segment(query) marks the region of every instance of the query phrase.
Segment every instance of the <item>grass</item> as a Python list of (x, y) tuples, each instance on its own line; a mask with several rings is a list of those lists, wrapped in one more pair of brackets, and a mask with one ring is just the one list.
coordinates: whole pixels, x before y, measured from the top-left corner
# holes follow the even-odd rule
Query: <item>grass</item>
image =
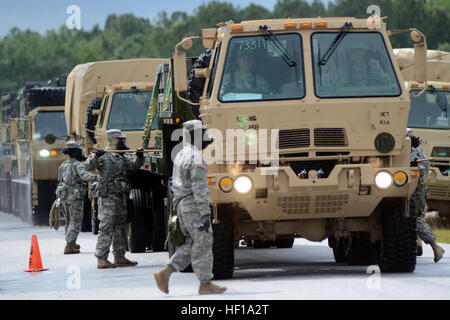
[(437, 242), (440, 243), (445, 243), (450, 244), (450, 230), (448, 229), (435, 229), (433, 231), (437, 239)]

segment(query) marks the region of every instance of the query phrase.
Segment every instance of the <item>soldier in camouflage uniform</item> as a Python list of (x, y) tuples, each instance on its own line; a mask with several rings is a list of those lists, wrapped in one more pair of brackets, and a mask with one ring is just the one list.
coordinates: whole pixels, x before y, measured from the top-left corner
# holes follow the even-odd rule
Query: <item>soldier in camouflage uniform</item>
[[(135, 158), (123, 153), (107, 153), (102, 149), (97, 149), (97, 152), (91, 155), (86, 162), (86, 168), (91, 171), (98, 170), (99, 175), (98, 190), (98, 217), (100, 221), (99, 232), (95, 255), (98, 259), (97, 268), (102, 269), (107, 268), (133, 266), (138, 264), (125, 258), (125, 254), (127, 239), (126, 227), (127, 225), (127, 200), (129, 196), (129, 183), (126, 177), (127, 170), (138, 170), (144, 163), (143, 149), (139, 149)], [(107, 149), (118, 150), (127, 150), (125, 143), (125, 136), (117, 129), (112, 129), (107, 131), (109, 146)], [(114, 265), (107, 260), (111, 244), (112, 242), (114, 259)]]
[(68, 141), (63, 153), (69, 155), (69, 159), (62, 163), (58, 169), (58, 186), (56, 192), (57, 197), (61, 199), (61, 203), (65, 219), (65, 232), (66, 246), (64, 250), (64, 254), (74, 254), (79, 253), (80, 246), (76, 242), (78, 235), (80, 231), (84, 212), (84, 207), (83, 203), (88, 187), (88, 182), (94, 182), (98, 180), (98, 176), (87, 172), (84, 163), (85, 158), (82, 153), (82, 149), (75, 141)]
[[(445, 250), (436, 243), (436, 238), (430, 226), (425, 220), (425, 214), (428, 208), (426, 203), (428, 191), (424, 181), (425, 172), (430, 168), (430, 163), (428, 160), (424, 161), (417, 161), (421, 159), (426, 159), (426, 156), (424, 152), (420, 147), (420, 142), (419, 138), (412, 135), (411, 132), (408, 132), (411, 139), (411, 147), (410, 162), (413, 167), (417, 166), (419, 170), (419, 178), (417, 187), (411, 196), (414, 203), (416, 218), (417, 216), (417, 231), (418, 235), (426, 244), (430, 244), (434, 253), (434, 261), (437, 262), (442, 259)], [(421, 255), (422, 248), (419, 245), (418, 250), (418, 255)]]
[(209, 138), (202, 142), (206, 129), (199, 120), (192, 120), (185, 123), (183, 127), (185, 145), (175, 158), (172, 179), (174, 200), (181, 230), (187, 238), (184, 245), (178, 247), (166, 266), (154, 274), (158, 288), (167, 294), (169, 278), (174, 271), (184, 270), (190, 263), (200, 282), (199, 294), (213, 294), (225, 292), (226, 288), (220, 287), (212, 283), (213, 252), (212, 254), (213, 235), (210, 221), (211, 217), (206, 165), (201, 151), (213, 140)]

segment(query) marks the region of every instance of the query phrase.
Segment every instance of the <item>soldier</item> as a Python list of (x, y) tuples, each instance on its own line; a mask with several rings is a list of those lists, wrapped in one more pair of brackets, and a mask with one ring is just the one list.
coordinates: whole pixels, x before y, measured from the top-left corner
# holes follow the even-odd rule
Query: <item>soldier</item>
[(185, 123), (183, 127), (184, 137), (184, 147), (177, 155), (174, 162), (172, 181), (174, 201), (181, 230), (187, 238), (184, 245), (178, 247), (166, 266), (154, 274), (158, 288), (165, 293), (169, 293), (168, 287), (169, 277), (173, 272), (185, 269), (190, 263), (200, 282), (199, 294), (215, 294), (222, 293), (227, 289), (211, 283), (212, 276), (213, 258), (212, 250), (213, 236), (210, 221), (211, 217), (206, 165), (201, 150), (212, 142), (211, 138), (205, 140), (201, 138), (206, 134), (206, 129), (199, 120), (192, 120)]
[[(426, 156), (424, 152), (420, 147), (420, 139), (414, 136), (411, 131), (407, 131), (411, 139), (411, 147), (410, 162), (413, 167), (417, 166), (419, 170), (419, 178), (417, 187), (412, 195), (412, 199), (414, 202), (415, 212), (417, 219), (417, 229), (418, 235), (426, 244), (430, 244), (433, 250), (435, 263), (442, 259), (445, 250), (436, 243), (436, 238), (431, 228), (425, 220), (425, 214), (428, 210), (426, 201), (427, 197), (427, 187), (425, 186), (424, 179), (425, 172), (429, 169), (430, 165), (429, 161), (417, 161), (421, 159), (426, 159)], [(419, 245), (418, 250), (418, 255), (421, 255), (422, 248)]]
[(237, 69), (233, 72), (227, 72), (224, 76), (223, 82), (222, 84), (221, 95), (231, 92), (260, 93), (265, 93), (269, 91), (269, 85), (267, 81), (261, 76), (257, 74), (251, 69), (253, 64), (254, 58), (252, 51), (248, 50), (242, 50), (239, 54), (236, 59)]
[[(102, 149), (97, 149), (97, 153), (91, 154), (86, 163), (86, 169), (91, 171), (97, 169), (99, 173), (98, 192), (98, 217), (100, 221), (99, 232), (95, 255), (98, 259), (97, 266), (98, 269), (133, 266), (138, 264), (125, 258), (125, 251), (127, 239), (126, 229), (127, 215), (127, 201), (129, 194), (129, 183), (125, 176), (128, 170), (138, 170), (144, 163), (143, 149), (139, 148), (135, 159), (123, 153), (107, 153)], [(109, 146), (107, 149), (118, 150), (127, 150), (128, 148), (125, 143), (125, 137), (120, 130), (116, 129), (107, 130), (107, 135)], [(111, 244), (113, 245), (114, 265), (107, 260)]]
[(58, 186), (56, 192), (57, 197), (61, 200), (63, 211), (65, 218), (65, 233), (66, 245), (64, 250), (64, 254), (75, 254), (79, 253), (80, 246), (76, 242), (78, 235), (80, 231), (83, 217), (83, 201), (88, 187), (87, 182), (93, 182), (98, 180), (98, 176), (87, 172), (85, 168), (84, 160), (86, 160), (82, 153), (82, 149), (79, 144), (73, 141), (68, 141), (62, 153), (69, 155), (69, 159), (62, 163), (58, 169)]

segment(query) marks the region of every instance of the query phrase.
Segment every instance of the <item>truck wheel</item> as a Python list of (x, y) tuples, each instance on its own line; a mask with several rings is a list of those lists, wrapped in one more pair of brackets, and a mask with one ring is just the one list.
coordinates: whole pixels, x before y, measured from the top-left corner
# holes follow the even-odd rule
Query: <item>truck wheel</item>
[(96, 110), (100, 109), (101, 105), (102, 99), (101, 97), (97, 97), (92, 100), (88, 108), (87, 113), (87, 121), (85, 127), (91, 131), (87, 131), (88, 135), (94, 144), (96, 143), (95, 134), (94, 136), (93, 130), (94, 132), (98, 117), (98, 115), (93, 115), (93, 111)]
[(157, 191), (153, 190), (150, 195), (151, 199), (152, 219), (152, 237), (151, 244), (153, 252), (164, 251), (164, 246), (167, 235), (166, 231), (167, 229), (165, 216), (164, 211), (164, 206), (162, 196)]
[(92, 231), (91, 214), (91, 204), (89, 199), (87, 195), (86, 195), (83, 202), (84, 209), (83, 210), (83, 218), (81, 228), (81, 232), (90, 232)]
[(128, 241), (128, 247), (131, 253), (145, 252), (146, 248), (146, 242), (145, 221), (143, 213), (145, 208), (145, 204), (144, 199), (142, 192), (138, 189), (132, 189), (130, 193), (130, 200), (128, 210), (130, 210), (131, 220), (129, 224)]
[(253, 247), (257, 249), (262, 249), (269, 248), (272, 244), (273, 243), (272, 241), (260, 240), (254, 240), (253, 243)]
[[(195, 77), (195, 69), (201, 68), (205, 68), (209, 67), (211, 56), (213, 52), (211, 49), (208, 49), (203, 52), (199, 56), (194, 63), (190, 71), (188, 78), (188, 86), (187, 97), (190, 101), (195, 102), (199, 102), (199, 99), (202, 95), (205, 82), (205, 78), (199, 78)], [(190, 105), (192, 113), (196, 119), (199, 117), (199, 106)]]
[(99, 231), (99, 226), (100, 222), (98, 218), (98, 198), (94, 198), (91, 202), (91, 208), (92, 212), (91, 219), (91, 228), (94, 235), (97, 235)]
[(276, 244), (277, 248), (292, 248), (294, 243), (295, 238), (291, 238), (289, 239), (277, 239), (275, 242), (275, 246)]
[[(379, 266), (382, 272), (413, 272), (415, 268), (416, 262), (417, 238), (416, 216), (414, 215), (407, 217), (405, 215), (406, 208), (397, 209), (397, 210), (390, 214), (384, 214), (382, 224), (383, 236), (381, 254)], [(406, 204), (402, 207), (407, 207)]]
[(214, 240), (213, 241), (213, 271), (214, 279), (225, 279), (232, 278), (234, 270), (234, 230), (232, 210), (231, 205), (222, 205), (217, 208), (218, 212), (218, 216), (219, 224), (212, 224)]
[(371, 242), (368, 233), (361, 233), (361, 234), (349, 237), (347, 246), (347, 253), (345, 257), (345, 262), (349, 265), (374, 265), (378, 264), (379, 252), (377, 244)]
[(345, 263), (346, 261), (346, 254), (348, 239), (346, 238), (330, 238), (328, 239), (329, 243), (329, 246), (333, 249), (333, 253), (334, 257), (336, 263)]

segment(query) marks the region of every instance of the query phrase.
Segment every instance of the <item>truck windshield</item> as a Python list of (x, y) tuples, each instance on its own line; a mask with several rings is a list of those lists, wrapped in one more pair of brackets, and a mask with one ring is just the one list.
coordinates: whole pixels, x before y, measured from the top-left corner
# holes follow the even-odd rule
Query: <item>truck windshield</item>
[(67, 132), (65, 116), (64, 111), (47, 111), (43, 112), (39, 112), (36, 116), (34, 122), (34, 132), (33, 139), (44, 139), (48, 134), (52, 134), (57, 137), (61, 137), (63, 138), (67, 137)]
[(362, 97), (385, 96), (397, 96), (401, 94), (401, 90), (385, 45), (381, 34), (376, 32), (347, 32), (345, 37), (329, 58), (326, 64), (320, 64), (321, 59), (327, 49), (336, 37), (337, 33), (333, 32), (329, 33), (313, 33), (312, 41), (315, 92), (318, 97)]
[[(219, 95), (219, 101), (226, 102), (260, 100), (298, 99), (304, 97), (303, 64), (301, 37), (297, 34), (275, 34), (277, 45), (268, 37), (263, 35), (259, 36), (249, 36), (235, 37), (230, 40)], [(288, 64), (284, 57), (288, 55), (296, 63)]]
[(111, 109), (107, 126), (107, 129), (119, 129), (125, 131), (144, 130), (146, 117), (151, 99), (152, 91), (140, 91), (138, 92), (123, 92), (115, 93), (112, 99)]
[[(428, 90), (419, 96), (411, 98), (411, 107), (409, 115), (408, 125), (409, 127), (418, 128), (445, 129), (450, 129), (450, 122), (449, 118), (442, 109), (442, 108), (438, 103), (438, 99), (433, 91)], [(439, 96), (439, 100), (445, 105), (450, 104), (450, 91), (442, 91), (436, 90), (436, 94)], [(414, 95), (418, 94), (421, 90), (410, 90)]]

